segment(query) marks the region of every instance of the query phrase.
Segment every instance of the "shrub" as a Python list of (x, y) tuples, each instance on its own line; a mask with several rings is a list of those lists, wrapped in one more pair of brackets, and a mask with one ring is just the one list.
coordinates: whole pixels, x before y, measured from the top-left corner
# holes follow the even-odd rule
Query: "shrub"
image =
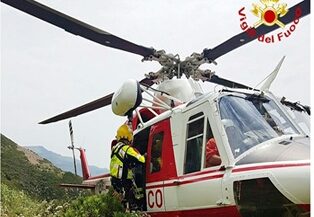
[(27, 194), (22, 191), (15, 189), (11, 188), (5, 184), (1, 182), (1, 202), (0, 206), (1, 214), (0, 216), (7, 217), (19, 216), (24, 217), (51, 217), (64, 216), (64, 211), (67, 207), (69, 203), (59, 200), (54, 200), (48, 201), (44, 200), (42, 201), (33, 198)]
[(67, 217), (80, 217), (78, 216), (84, 217), (82, 216), (96, 217), (100, 216), (111, 217), (113, 216), (115, 212), (122, 212), (124, 211), (123, 207), (121, 203), (117, 198), (113, 196), (112, 191), (111, 189), (108, 194), (102, 194), (87, 196), (83, 197), (85, 196), (80, 197), (72, 202), (66, 210), (64, 216)]
[(93, 217), (134, 217), (147, 216), (146, 214), (136, 213), (129, 213), (125, 212), (124, 208), (121, 202), (121, 198), (120, 198), (114, 194), (111, 188), (107, 194), (101, 194), (89, 196), (81, 197), (73, 201), (64, 212), (64, 217), (86, 217), (84, 216)]
[(1, 216), (19, 216), (21, 215), (25, 217), (32, 217), (37, 216), (45, 211), (45, 206), (42, 205), (46, 202), (39, 202), (35, 200), (34, 200), (24, 193), (24, 192), (9, 188), (6, 184), (1, 184)]

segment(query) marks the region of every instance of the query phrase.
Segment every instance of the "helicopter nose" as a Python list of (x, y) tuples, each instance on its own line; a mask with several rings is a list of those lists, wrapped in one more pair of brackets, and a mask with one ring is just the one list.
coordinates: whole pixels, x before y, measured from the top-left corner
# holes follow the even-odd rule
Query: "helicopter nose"
[(305, 162), (293, 164), (289, 167), (285, 167), (285, 169), (280, 169), (273, 172), (274, 179), (272, 181), (273, 183), (282, 194), (292, 202), (301, 206), (304, 208), (309, 209), (310, 201), (310, 161)]

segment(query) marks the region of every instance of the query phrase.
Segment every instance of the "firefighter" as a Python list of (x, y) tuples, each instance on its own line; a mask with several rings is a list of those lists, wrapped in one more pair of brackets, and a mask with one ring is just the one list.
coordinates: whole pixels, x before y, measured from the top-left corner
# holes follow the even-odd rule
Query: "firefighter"
[(133, 203), (134, 197), (132, 190), (131, 190), (133, 182), (132, 164), (141, 163), (145, 163), (145, 157), (138, 152), (135, 148), (131, 146), (133, 139), (133, 133), (129, 126), (124, 124), (118, 128), (116, 137), (117, 143), (112, 147), (110, 167), (111, 183), (115, 191), (122, 194), (124, 190), (124, 202), (125, 202), (131, 205)]

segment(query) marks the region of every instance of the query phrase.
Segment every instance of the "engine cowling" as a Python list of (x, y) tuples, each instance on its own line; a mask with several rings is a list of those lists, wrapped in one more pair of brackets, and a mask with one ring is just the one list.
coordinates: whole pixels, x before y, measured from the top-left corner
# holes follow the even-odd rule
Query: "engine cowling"
[[(197, 87), (197, 85), (193, 83), (192, 82), (191, 80), (187, 79), (173, 79), (171, 80), (166, 80), (164, 81), (160, 84), (159, 85), (157, 89), (160, 91), (168, 93), (171, 96), (179, 100), (181, 103), (178, 102), (174, 102), (174, 106), (176, 106), (182, 103), (188, 102), (189, 101), (195, 97), (195, 93), (199, 90), (194, 90), (194, 86)], [(167, 104), (167, 105), (171, 106), (171, 100), (166, 97), (162, 94), (158, 92), (154, 94), (156, 97)]]

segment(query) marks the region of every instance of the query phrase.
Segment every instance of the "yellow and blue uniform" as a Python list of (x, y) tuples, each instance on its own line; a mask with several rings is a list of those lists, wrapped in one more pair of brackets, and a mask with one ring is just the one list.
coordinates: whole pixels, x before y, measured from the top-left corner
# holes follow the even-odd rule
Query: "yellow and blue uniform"
[(132, 179), (132, 171), (128, 166), (129, 163), (134, 162), (145, 163), (145, 157), (143, 156), (134, 148), (121, 141), (120, 141), (113, 147), (112, 152), (110, 166), (110, 173), (111, 177), (114, 177), (118, 179)]
[(133, 133), (131, 128), (128, 125), (124, 124), (117, 130), (116, 138), (118, 142), (112, 147), (110, 167), (111, 183), (116, 192), (121, 193), (124, 191), (124, 201), (129, 203), (130, 205), (134, 204), (134, 195), (131, 189), (133, 185), (133, 176), (131, 163), (145, 163), (145, 157), (139, 153), (136, 149), (129, 145), (133, 142)]

